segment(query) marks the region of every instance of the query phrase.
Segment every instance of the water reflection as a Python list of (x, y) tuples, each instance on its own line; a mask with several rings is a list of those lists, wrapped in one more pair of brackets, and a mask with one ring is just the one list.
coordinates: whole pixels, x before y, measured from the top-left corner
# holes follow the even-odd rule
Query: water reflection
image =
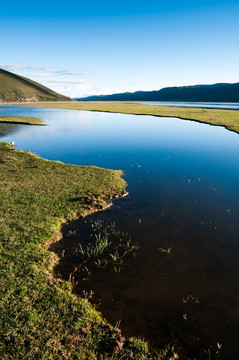
[(210, 109), (239, 110), (239, 103), (228, 103), (208, 102), (182, 102), (184, 101), (178, 102), (173, 101), (169, 102), (164, 102), (150, 101), (147, 101), (143, 102), (137, 102), (139, 103), (149, 105), (162, 105), (176, 107), (195, 108), (206, 108)]
[(238, 278), (239, 274), (238, 210), (239, 206), (239, 148), (238, 135), (222, 128), (182, 120), (138, 116), (57, 110), (37, 109), (13, 108), (15, 113), (43, 118), (49, 125), (45, 127), (29, 127), (20, 125), (16, 132), (3, 135), (0, 140), (16, 142), (18, 148), (31, 150), (46, 158), (77, 164), (94, 165), (124, 170), (130, 196), (117, 200), (111, 210), (65, 226), (63, 239), (52, 247), (61, 257), (56, 272), (68, 280), (70, 275), (83, 261), (75, 252), (81, 242), (85, 247), (91, 238), (93, 222), (101, 220), (108, 226), (113, 223), (131, 237), (133, 243), (139, 243), (139, 249), (135, 255), (129, 254), (118, 272), (101, 269), (91, 272), (90, 277), (80, 271), (75, 273), (75, 291), (79, 293), (94, 291), (93, 301), (97, 303), (105, 316), (114, 324), (119, 320), (124, 331), (129, 335), (141, 335), (157, 346), (176, 339), (185, 344), (191, 357), (208, 359), (208, 348), (222, 344), (223, 358), (237, 358), (235, 344), (239, 334), (239, 310), (237, 304), (239, 292)]
[(11, 134), (13, 134), (19, 130), (19, 125), (15, 124), (4, 123), (0, 123), (0, 137), (9, 136)]

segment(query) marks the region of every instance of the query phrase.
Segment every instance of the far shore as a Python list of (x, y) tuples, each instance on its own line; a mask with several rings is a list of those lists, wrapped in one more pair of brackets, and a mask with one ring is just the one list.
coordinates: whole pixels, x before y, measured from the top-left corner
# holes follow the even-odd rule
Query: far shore
[(71, 110), (94, 111), (140, 115), (150, 115), (160, 117), (171, 117), (199, 122), (218, 126), (222, 126), (229, 130), (239, 133), (239, 112), (234, 110), (214, 109), (191, 108), (171, 107), (159, 105), (148, 105), (131, 102), (93, 102), (68, 101), (64, 102), (45, 102), (23, 103), (1, 103), (2, 107), (7, 105), (12, 106), (39, 107), (45, 108), (66, 109)]

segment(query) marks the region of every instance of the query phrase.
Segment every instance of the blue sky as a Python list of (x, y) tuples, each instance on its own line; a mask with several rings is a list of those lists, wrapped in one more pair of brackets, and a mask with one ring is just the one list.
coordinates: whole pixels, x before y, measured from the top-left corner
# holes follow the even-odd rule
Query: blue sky
[(96, 1), (86, 2), (70, 0), (66, 2), (46, 1), (36, 2), (30, 1), (6, 1), (1, 4), (0, 17), (1, 44), (0, 49), (0, 67), (33, 79), (59, 92), (74, 97), (95, 94), (104, 94), (117, 92), (159, 89), (166, 86), (177, 86), (195, 84), (207, 84), (219, 82), (239, 82), (239, 1), (232, 1), (160, 1)]

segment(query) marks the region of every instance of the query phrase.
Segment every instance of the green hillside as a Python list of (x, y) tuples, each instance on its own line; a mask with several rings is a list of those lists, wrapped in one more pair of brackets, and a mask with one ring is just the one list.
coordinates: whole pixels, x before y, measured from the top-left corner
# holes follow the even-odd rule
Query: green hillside
[(7, 71), (0, 69), (0, 102), (27, 102), (50, 101), (70, 101), (71, 99), (52, 90), (34, 81), (29, 79)]

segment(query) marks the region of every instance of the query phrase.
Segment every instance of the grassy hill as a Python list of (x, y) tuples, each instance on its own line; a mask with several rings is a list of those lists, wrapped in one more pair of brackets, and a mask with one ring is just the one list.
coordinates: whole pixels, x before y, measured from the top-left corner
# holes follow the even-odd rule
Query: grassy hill
[(70, 101), (71, 99), (52, 90), (34, 81), (29, 79), (7, 71), (0, 69), (0, 102), (27, 102), (50, 101)]

